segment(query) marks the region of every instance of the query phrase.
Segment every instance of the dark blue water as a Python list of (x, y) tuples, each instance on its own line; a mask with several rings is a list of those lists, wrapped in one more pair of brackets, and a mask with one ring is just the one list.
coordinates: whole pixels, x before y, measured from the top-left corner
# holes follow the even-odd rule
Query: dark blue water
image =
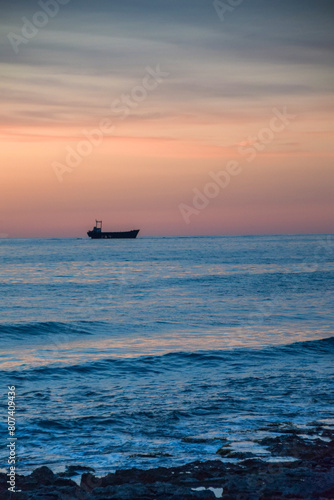
[[(262, 437), (292, 428), (316, 435), (320, 427), (333, 427), (333, 363), (334, 345), (333, 328), (334, 238), (326, 236), (143, 238), (131, 241), (95, 241), (86, 239), (0, 240), (1, 278), (0, 330), (1, 360), (0, 384), (5, 405), (8, 385), (15, 385), (17, 393), (17, 448), (20, 458), (19, 470), (26, 473), (42, 463), (61, 471), (65, 464), (78, 463), (93, 466), (99, 474), (119, 467), (173, 465), (199, 459), (217, 459), (216, 451), (228, 441), (235, 450), (249, 451), (267, 460), (273, 459), (268, 451), (256, 443)], [(7, 436), (5, 421), (0, 426), (1, 435)], [(5, 467), (8, 453), (4, 450), (1, 456)]]

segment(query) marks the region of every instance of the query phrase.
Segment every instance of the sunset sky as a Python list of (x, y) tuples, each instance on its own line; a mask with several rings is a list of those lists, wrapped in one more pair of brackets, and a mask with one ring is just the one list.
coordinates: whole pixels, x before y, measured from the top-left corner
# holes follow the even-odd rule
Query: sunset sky
[[(2, 237), (84, 236), (97, 219), (103, 219), (105, 230), (141, 228), (141, 235), (333, 233), (333, 107), (334, 4), (332, 0), (230, 0), (214, 2), (210, 0), (65, 0), (15, 1), (3, 0), (1, 4), (0, 37), (1, 106), (0, 115), (1, 164), (0, 231)], [(225, 185), (212, 184), (214, 173), (221, 178), (232, 166), (234, 170)]]

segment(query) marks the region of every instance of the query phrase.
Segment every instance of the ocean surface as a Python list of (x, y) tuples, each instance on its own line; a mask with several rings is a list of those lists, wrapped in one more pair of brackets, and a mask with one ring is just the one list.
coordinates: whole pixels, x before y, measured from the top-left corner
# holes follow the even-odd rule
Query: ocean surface
[[(295, 236), (181, 237), (144, 237), (133, 240), (45, 239), (0, 240), (0, 370), (2, 414), (7, 415), (7, 386), (16, 386), (18, 470), (26, 474), (41, 465), (48, 465), (55, 471), (62, 471), (66, 465), (79, 464), (94, 467), (98, 475), (118, 468), (180, 465), (195, 460), (219, 459), (218, 448), (229, 443), (233, 450), (249, 452), (266, 460), (276, 460), (257, 441), (294, 427), (314, 440), (320, 427), (334, 427), (333, 388), (334, 360), (333, 309), (334, 269), (334, 237), (329, 235), (301, 235)], [(2, 443), (6, 445), (8, 423), (2, 418), (0, 425)], [(1, 468), (7, 470), (8, 448), (1, 446)], [(234, 462), (237, 458), (220, 458)]]

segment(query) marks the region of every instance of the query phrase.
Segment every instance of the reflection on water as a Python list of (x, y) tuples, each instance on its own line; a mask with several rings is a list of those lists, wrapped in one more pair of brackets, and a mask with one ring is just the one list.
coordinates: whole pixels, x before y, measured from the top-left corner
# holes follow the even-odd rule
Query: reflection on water
[[(197, 459), (218, 459), (217, 450), (226, 444), (239, 453), (251, 453), (266, 460), (276, 459), (256, 442), (290, 429), (312, 439), (324, 428), (333, 426), (333, 412), (331, 399), (333, 368), (333, 242), (325, 236), (264, 237), (140, 238), (134, 241), (52, 240), (0, 240), (1, 341), (0, 386), (16, 385), (20, 471), (27, 472), (38, 465), (48, 464), (55, 470), (61, 470), (65, 464), (80, 463), (94, 467), (100, 474), (118, 467), (174, 465)], [(6, 433), (5, 422), (0, 422), (0, 432)], [(220, 457), (225, 461), (237, 459)]]

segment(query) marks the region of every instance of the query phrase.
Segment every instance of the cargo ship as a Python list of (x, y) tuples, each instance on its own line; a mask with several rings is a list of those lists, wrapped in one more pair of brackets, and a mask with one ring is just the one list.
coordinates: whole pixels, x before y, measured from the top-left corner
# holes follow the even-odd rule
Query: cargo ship
[(102, 221), (97, 221), (96, 219), (96, 224), (93, 230), (88, 231), (87, 234), (90, 238), (95, 239), (119, 239), (123, 238), (130, 239), (136, 238), (139, 232), (139, 230), (135, 230), (116, 232), (103, 232), (102, 229)]

